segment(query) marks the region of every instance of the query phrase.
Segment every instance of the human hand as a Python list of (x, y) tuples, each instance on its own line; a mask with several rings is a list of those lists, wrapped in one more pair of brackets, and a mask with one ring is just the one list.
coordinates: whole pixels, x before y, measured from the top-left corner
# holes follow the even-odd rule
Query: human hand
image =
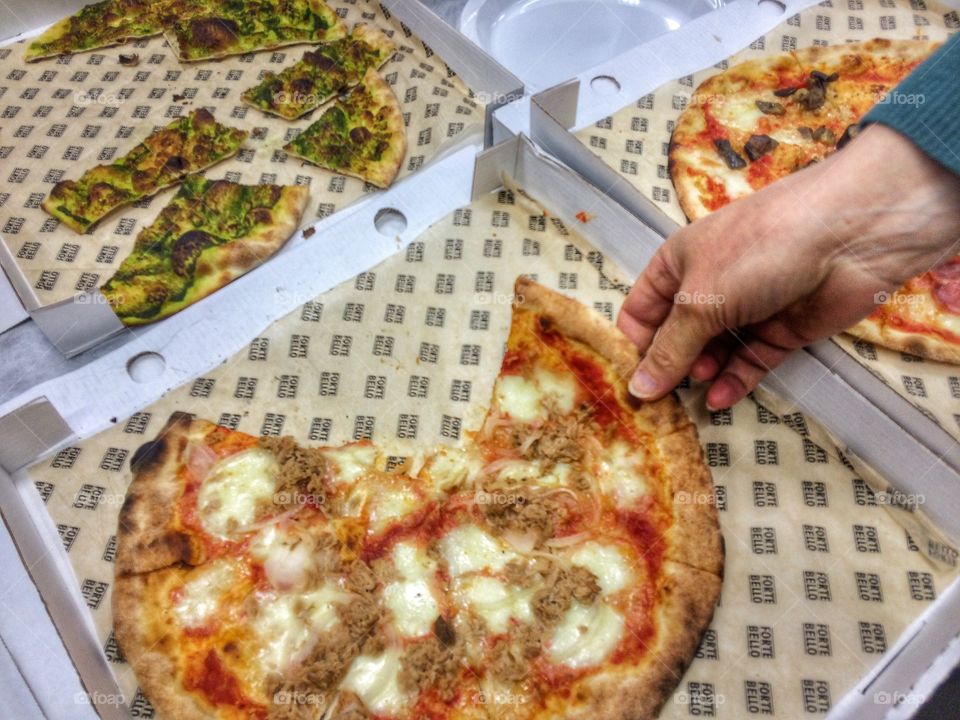
[(892, 292), (908, 279), (956, 255), (960, 238), (960, 178), (927, 157), (906, 138), (883, 125), (871, 125), (846, 147), (823, 162), (793, 174), (674, 233), (657, 252), (629, 292), (616, 324), (645, 355), (629, 384), (631, 393), (646, 400), (667, 394), (688, 373), (697, 381), (713, 381), (706, 397), (708, 408), (721, 410), (738, 402), (795, 349), (848, 328), (873, 311), (880, 291)]

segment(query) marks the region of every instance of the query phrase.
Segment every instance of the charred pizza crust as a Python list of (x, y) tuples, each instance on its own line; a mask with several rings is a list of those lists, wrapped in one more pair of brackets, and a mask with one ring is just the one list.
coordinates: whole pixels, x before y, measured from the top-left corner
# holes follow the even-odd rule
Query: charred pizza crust
[(886, 93), (939, 45), (931, 41), (878, 39), (826, 47), (816, 46), (742, 62), (704, 81), (693, 93), (690, 102), (677, 120), (669, 145), (669, 171), (682, 209), (691, 222), (786, 175), (825, 158), (843, 144), (850, 128)]

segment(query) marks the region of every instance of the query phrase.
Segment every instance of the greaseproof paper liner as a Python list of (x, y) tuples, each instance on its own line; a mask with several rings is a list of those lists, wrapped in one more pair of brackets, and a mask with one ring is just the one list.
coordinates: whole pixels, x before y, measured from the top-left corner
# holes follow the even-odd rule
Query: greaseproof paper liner
[[(27, 40), (0, 48), (0, 176), (0, 236), (36, 297), (23, 299), (28, 308), (47, 306), (104, 285), (131, 250), (138, 231), (149, 225), (176, 192), (175, 187), (109, 215), (88, 234), (78, 235), (42, 210), (40, 204), (58, 180), (78, 178), (86, 169), (121, 157), (155, 129), (198, 107), (207, 107), (221, 123), (250, 131), (250, 136), (237, 155), (206, 170), (206, 176), (250, 184), (264, 183), (309, 185), (311, 192), (303, 226), (329, 215), (378, 189), (359, 180), (319, 168), (287, 155), (281, 147), (320, 116), (325, 107), (293, 122), (259, 111), (240, 100), (244, 90), (259, 83), (265, 71), (278, 72), (301, 58), (310, 45), (297, 45), (213, 61), (181, 63), (161, 36), (111, 48), (28, 64), (22, 60)], [(391, 37), (399, 50), (379, 71), (397, 96), (406, 125), (408, 149), (396, 179), (416, 171), (452, 144), (483, 133), (484, 107), (446, 63), (382, 6), (370, 0), (335, 0), (329, 3), (350, 29), (359, 21), (378, 27)], [(119, 55), (138, 54), (140, 63), (133, 68), (121, 65)], [(311, 238), (321, 252), (322, 234)]]
[[(668, 83), (613, 114), (574, 133), (582, 142), (676, 222), (684, 225), (687, 221), (678, 203), (667, 167), (669, 142), (676, 119), (689, 102), (695, 90), (704, 80), (728, 67), (743, 61), (813, 45), (831, 45), (874, 38), (944, 40), (960, 27), (960, 13), (934, 0), (826, 0), (796, 14), (734, 56), (716, 65)], [(838, 345), (960, 441), (960, 368), (877, 347), (842, 334), (834, 339)]]
[[(290, 434), (302, 443), (332, 445), (369, 437), (397, 457), (442, 443), (456, 444), (481, 424), (499, 368), (510, 320), (513, 282), (521, 271), (614, 319), (628, 286), (618, 272), (569, 228), (518, 193), (500, 191), (450, 214), (391, 259), (306, 303), (253, 338), (246, 350), (106, 431), (62, 450), (28, 471), (59, 530), (106, 654), (136, 715), (152, 712), (114, 642), (110, 607), (117, 516), (131, 478), (129, 462), (136, 449), (160, 430), (171, 411), (187, 411), (252, 434)], [(843, 458), (812, 420), (773, 405), (746, 401), (731, 410), (711, 414), (704, 409), (701, 387), (679, 391), (697, 424), (715, 483), (727, 550), (723, 599), (696, 659), (663, 712), (663, 717), (711, 716), (738, 719), (755, 712), (788, 719), (825, 711), (880, 659), (906, 627), (957, 575), (955, 567), (931, 564), (866, 483), (866, 472), (855, 460)], [(683, 502), (714, 502), (710, 497), (688, 497)]]

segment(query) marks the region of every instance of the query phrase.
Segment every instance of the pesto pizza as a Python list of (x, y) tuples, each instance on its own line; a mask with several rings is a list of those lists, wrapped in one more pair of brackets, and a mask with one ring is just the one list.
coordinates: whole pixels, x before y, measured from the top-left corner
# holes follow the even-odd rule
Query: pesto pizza
[(153, 222), (138, 234), (133, 250), (101, 290), (122, 322), (127, 326), (145, 324), (171, 315), (214, 292), (264, 261), (281, 247), (298, 227), (308, 198), (306, 186), (243, 185), (223, 180), (210, 180), (198, 175), (190, 175), (184, 181), (176, 195)]
[(485, 421), (461, 446), (426, 449), (396, 467), (386, 451), (368, 440), (337, 447), (304, 447), (290, 437), (256, 437), (183, 414), (175, 414), (157, 438), (140, 448), (130, 461), (134, 476), (119, 517), (113, 606), (116, 637), (146, 694), (163, 718), (259, 720), (644, 720), (656, 717), (692, 659), (720, 593), (724, 551), (710, 481), (694, 427), (674, 397), (646, 404), (630, 397), (626, 383), (638, 352), (611, 324), (577, 302), (521, 279), (506, 350)]
[(121, 44), (132, 39), (156, 35), (162, 31), (162, 26), (154, 10), (155, 0), (103, 0), (86, 6), (76, 13), (55, 23), (29, 44), (25, 53), (25, 59), (29, 62)]
[(338, 94), (359, 84), (363, 79), (368, 68), (379, 68), (390, 59), (396, 49), (394, 43), (381, 30), (357, 23), (349, 37), (324, 44), (306, 52), (301, 60), (277, 73), (266, 72), (261, 82), (243, 93), (242, 100), (260, 110), (293, 120), (325, 104)]
[(77, 180), (63, 180), (57, 183), (41, 204), (44, 210), (78, 233), (83, 233), (114, 210), (152, 195), (164, 188), (174, 185), (187, 175), (207, 168), (235, 154), (248, 136), (247, 132), (220, 124), (208, 110), (200, 108), (151, 133), (121, 158), (108, 165), (99, 165), (88, 170)]
[(285, 146), (284, 150), (290, 154), (332, 171), (360, 178), (373, 185), (383, 188), (389, 187), (398, 172), (406, 151), (405, 125), (396, 96), (388, 85), (371, 66), (366, 72), (361, 83), (327, 109), (321, 117)]
[(346, 27), (334, 10), (320, 0), (224, 0), (189, 4), (185, 12), (179, 6), (163, 11), (164, 36), (181, 61), (197, 61), (296, 44), (328, 42), (346, 36)]

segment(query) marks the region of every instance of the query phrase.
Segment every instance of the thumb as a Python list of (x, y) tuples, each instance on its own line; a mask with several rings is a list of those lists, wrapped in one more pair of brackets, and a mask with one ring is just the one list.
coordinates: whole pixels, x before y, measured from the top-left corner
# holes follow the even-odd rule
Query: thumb
[(653, 400), (666, 395), (688, 374), (694, 362), (699, 356), (707, 343), (716, 334), (710, 326), (709, 320), (692, 304), (675, 304), (655, 336), (650, 346), (631, 379), (629, 385), (629, 392), (640, 399)]

